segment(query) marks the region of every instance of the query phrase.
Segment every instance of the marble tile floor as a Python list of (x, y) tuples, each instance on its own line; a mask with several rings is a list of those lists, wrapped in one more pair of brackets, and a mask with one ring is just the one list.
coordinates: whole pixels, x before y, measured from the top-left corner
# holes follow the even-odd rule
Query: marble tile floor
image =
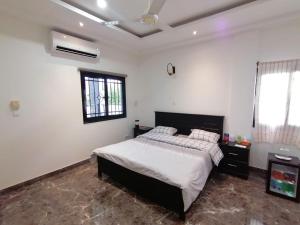
[(244, 180), (224, 174), (214, 174), (208, 183), (205, 189), (194, 203), (186, 216), (186, 221), (182, 221), (173, 213), (136, 195), (107, 177), (101, 180), (97, 178), (96, 164), (92, 162), (80, 166), (37, 182), (12, 192), (0, 195), (0, 225), (74, 225), (81, 224), (86, 225), (90, 224), (99, 225), (141, 225), (145, 224), (200, 225), (293, 225), (300, 224), (300, 204), (266, 194), (264, 179), (256, 174), (251, 174), (249, 180)]

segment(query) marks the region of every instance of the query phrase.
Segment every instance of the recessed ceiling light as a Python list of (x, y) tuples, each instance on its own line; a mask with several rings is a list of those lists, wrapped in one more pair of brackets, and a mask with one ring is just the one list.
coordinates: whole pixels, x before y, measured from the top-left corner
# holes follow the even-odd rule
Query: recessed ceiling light
[(80, 27), (83, 27), (85, 25), (81, 22), (79, 22)]
[(106, 24), (104, 25), (111, 26), (118, 25), (119, 23), (119, 21), (108, 21), (103, 23)]
[(105, 9), (107, 6), (107, 2), (104, 0), (97, 0), (97, 3), (98, 7), (102, 8), (100, 9)]
[(63, 38), (66, 38), (66, 35), (63, 35)]
[(193, 32), (193, 35), (197, 35), (197, 31), (195, 29)]

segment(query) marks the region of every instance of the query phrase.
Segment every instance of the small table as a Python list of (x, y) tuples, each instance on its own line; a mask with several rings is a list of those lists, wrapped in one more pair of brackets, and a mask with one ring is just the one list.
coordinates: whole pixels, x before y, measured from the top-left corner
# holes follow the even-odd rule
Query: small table
[(218, 171), (240, 177), (241, 178), (248, 179), (249, 173), (249, 161), (250, 145), (248, 146), (243, 146), (237, 145), (233, 142), (228, 142), (230, 143), (222, 143), (221, 142), (220, 147), (224, 155), (224, 157), (221, 161), (218, 167)]
[(298, 202), (300, 201), (299, 183), (300, 179), (300, 160), (296, 157), (290, 157), (293, 159), (289, 161), (279, 159), (275, 157), (276, 153), (268, 153), (268, 171), (266, 183), (266, 192), (270, 194), (292, 200)]
[(152, 127), (143, 126), (139, 126), (137, 129), (135, 126), (134, 131), (134, 138), (138, 136), (139, 135), (143, 134), (153, 129)]

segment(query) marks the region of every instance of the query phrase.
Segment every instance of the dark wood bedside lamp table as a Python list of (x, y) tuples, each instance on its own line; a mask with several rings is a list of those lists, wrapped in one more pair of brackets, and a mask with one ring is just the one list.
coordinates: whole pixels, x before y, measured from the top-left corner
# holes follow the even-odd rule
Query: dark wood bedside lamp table
[(218, 171), (224, 173), (230, 174), (236, 176), (246, 179), (248, 179), (249, 173), (249, 157), (250, 149), (251, 145), (243, 147), (236, 146), (236, 143), (232, 143), (230, 142), (228, 143), (222, 143), (221, 142), (220, 147), (224, 155), (224, 157), (221, 161), (218, 167)]
[(292, 159), (288, 161), (276, 158), (275, 153), (268, 153), (268, 171), (266, 183), (266, 192), (277, 196), (292, 200), (298, 202), (300, 201), (300, 187), (299, 189), (300, 181), (300, 160), (296, 157), (291, 157)]
[(141, 126), (140, 125), (137, 129), (135, 126), (134, 131), (134, 138), (138, 136), (139, 135), (141, 135), (148, 132), (149, 131), (153, 129), (153, 127)]

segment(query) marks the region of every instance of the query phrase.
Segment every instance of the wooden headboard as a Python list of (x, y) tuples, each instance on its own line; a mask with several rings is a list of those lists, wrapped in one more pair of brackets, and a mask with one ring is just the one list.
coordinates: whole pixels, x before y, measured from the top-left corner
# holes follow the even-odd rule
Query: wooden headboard
[(191, 129), (200, 129), (220, 134), (220, 141), (222, 140), (223, 134), (223, 126), (224, 116), (203, 115), (193, 114), (178, 113), (164, 112), (157, 112), (156, 110), (155, 115), (155, 126), (167, 126), (176, 128), (178, 134), (183, 134), (188, 135), (191, 133)]

